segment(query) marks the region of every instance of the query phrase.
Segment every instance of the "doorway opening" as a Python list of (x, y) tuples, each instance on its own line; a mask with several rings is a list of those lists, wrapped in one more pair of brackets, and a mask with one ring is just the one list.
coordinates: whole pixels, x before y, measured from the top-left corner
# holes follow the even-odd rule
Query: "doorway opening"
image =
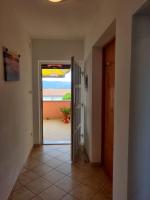
[(71, 144), (71, 65), (69, 64), (53, 64), (49, 63), (47, 64), (42, 64), (41, 66), (42, 96), (43, 128), (43, 144), (51, 144), (55, 145), (60, 144)]
[[(76, 60), (73, 56), (70, 61), (39, 61), (39, 89), (40, 87), (39, 96), (40, 100), (39, 113), (40, 114), (39, 119), (39, 124), (40, 128), (39, 135), (40, 144), (49, 145), (69, 145), (71, 149), (71, 158), (72, 162), (76, 161), (78, 157), (78, 153), (80, 149), (81, 143), (81, 136), (84, 142), (83, 127), (81, 117), (83, 111), (82, 108), (81, 98), (82, 100), (82, 81), (81, 75), (82, 62)], [(58, 106), (56, 108), (54, 103)], [(55, 117), (58, 115), (59, 113), (59, 117)], [(54, 110), (55, 112), (56, 115), (54, 115)]]

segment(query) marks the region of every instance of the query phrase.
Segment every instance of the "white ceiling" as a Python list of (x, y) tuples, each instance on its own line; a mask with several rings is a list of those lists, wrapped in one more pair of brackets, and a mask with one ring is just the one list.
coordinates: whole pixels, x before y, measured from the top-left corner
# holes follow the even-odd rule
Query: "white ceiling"
[(33, 38), (38, 38), (43, 39), (41, 38), (62, 39), (76, 39), (78, 38), (83, 39), (88, 31), (94, 18), (95, 18), (95, 14), (99, 8), (100, 0), (65, 0), (62, 2), (57, 4), (51, 3), (47, 0), (14, 0), (15, 4), (16, 12), (24, 25)]

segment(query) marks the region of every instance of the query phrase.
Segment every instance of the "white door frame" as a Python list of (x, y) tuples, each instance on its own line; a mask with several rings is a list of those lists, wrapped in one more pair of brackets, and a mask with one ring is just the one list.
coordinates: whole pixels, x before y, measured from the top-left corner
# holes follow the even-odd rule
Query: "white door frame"
[(41, 92), (42, 90), (42, 84), (41, 86), (42, 81), (41, 70), (41, 65), (44, 64), (70, 64), (71, 66), (71, 60), (38, 60), (38, 106), (39, 104), (38, 108), (39, 124), (39, 133), (38, 131), (39, 144), (43, 144), (43, 116), (42, 112), (43, 114), (42, 103), (43, 103), (42, 98), (43, 96)]

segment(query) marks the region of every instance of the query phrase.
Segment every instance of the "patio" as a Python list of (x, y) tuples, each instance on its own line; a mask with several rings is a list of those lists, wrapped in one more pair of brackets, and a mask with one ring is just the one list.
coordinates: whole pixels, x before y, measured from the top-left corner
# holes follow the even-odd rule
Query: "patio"
[(60, 119), (52, 119), (48, 120), (43, 120), (43, 143), (46, 144), (70, 144), (71, 142), (71, 125), (70, 123), (66, 124)]

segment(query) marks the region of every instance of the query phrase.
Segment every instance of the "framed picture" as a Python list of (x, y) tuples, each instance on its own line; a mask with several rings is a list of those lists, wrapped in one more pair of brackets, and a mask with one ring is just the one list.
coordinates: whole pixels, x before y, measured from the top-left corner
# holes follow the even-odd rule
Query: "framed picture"
[(19, 81), (20, 79), (20, 64), (19, 66), (20, 55), (18, 55), (14, 53), (9, 51), (7, 48), (3, 47), (3, 54), (4, 70), (4, 77), (5, 81)]

